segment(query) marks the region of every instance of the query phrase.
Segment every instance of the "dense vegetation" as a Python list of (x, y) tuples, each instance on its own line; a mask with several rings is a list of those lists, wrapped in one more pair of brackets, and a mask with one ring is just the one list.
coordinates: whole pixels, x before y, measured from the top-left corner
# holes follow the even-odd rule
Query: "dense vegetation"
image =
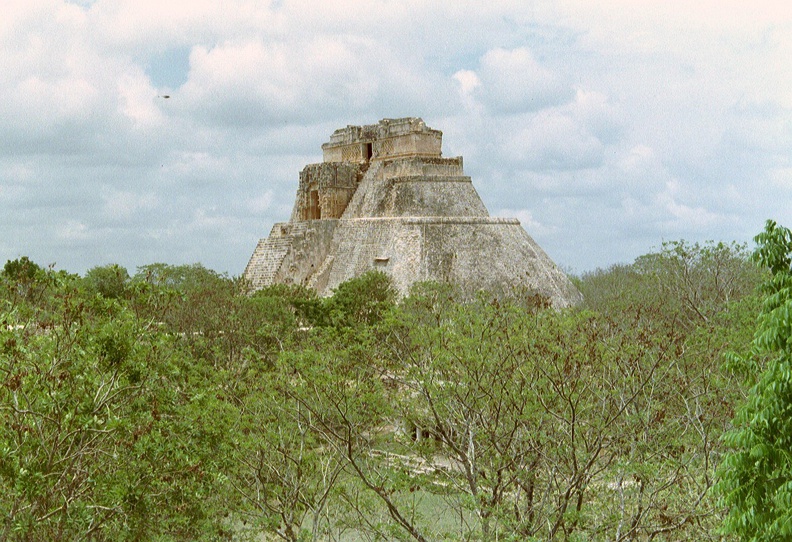
[[(789, 384), (788, 335), (768, 337), (764, 352), (751, 341), (764, 294), (766, 315), (790, 300), (789, 255), (759, 258), (772, 277), (751, 263), (743, 245), (676, 242), (627, 264), (590, 273), (576, 279), (587, 300), (584, 308), (550, 311), (537, 296), (463, 298), (451, 285), (421, 284), (399, 302), (386, 275), (374, 272), (340, 286), (333, 297), (322, 300), (301, 287), (273, 286), (249, 296), (245, 283), (198, 266), (148, 265), (132, 275), (117, 265), (92, 268), (84, 277), (42, 268), (25, 258), (7, 262), (0, 278), (0, 540), (211, 540), (256, 538), (292, 540), (558, 540), (717, 539), (729, 510), (740, 524), (737, 502), (717, 495), (734, 495), (744, 479), (726, 479), (719, 494), (711, 490), (728, 444), (736, 450), (750, 437), (734, 432), (722, 440), (751, 386), (777, 390), (757, 377), (767, 364)], [(728, 464), (748, 469), (752, 459), (735, 451)], [(766, 454), (788, 454), (788, 442), (773, 442)], [(748, 424), (756, 408), (740, 411), (739, 423)], [(766, 278), (773, 287), (758, 294), (755, 288)], [(788, 410), (773, 417), (789, 424)]]
[[(724, 531), (736, 534), (743, 540), (768, 541), (792, 539), (792, 317), (792, 232), (769, 220), (764, 231), (756, 237), (757, 247), (753, 259), (772, 273), (761, 287), (764, 300), (749, 356), (732, 355), (730, 361), (737, 370), (749, 376), (748, 382), (754, 384), (749, 393), (748, 400), (741, 405), (735, 418), (735, 427), (725, 435), (724, 441), (730, 446), (719, 469), (718, 492), (729, 511), (724, 523)], [(764, 367), (758, 366), (756, 361), (764, 356), (770, 360)]]

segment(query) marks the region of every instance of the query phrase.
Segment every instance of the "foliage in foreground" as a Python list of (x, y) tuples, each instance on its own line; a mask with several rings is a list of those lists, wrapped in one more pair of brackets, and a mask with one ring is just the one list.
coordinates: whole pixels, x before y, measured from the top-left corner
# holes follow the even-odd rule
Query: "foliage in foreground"
[[(742, 382), (720, 368), (724, 350), (747, 352), (750, 336), (744, 329), (757, 302), (750, 291), (758, 276), (737, 245), (690, 246), (683, 243), (644, 257), (631, 266), (592, 273), (579, 282), (590, 301), (588, 308), (559, 312), (545, 309), (533, 298), (507, 300), (485, 294), (464, 301), (451, 285), (422, 284), (398, 304), (387, 275), (372, 273), (342, 285), (333, 297), (323, 300), (301, 287), (277, 286), (247, 296), (246, 284), (198, 266), (149, 265), (131, 276), (120, 266), (93, 268), (84, 278), (40, 268), (25, 258), (7, 264), (0, 282), (0, 540), (213, 540), (268, 535), (285, 540), (368, 540), (715, 539), (722, 512), (710, 495), (723, 434), (743, 393)], [(714, 289), (703, 269), (714, 261), (723, 269)]]
[[(723, 528), (725, 532), (736, 534), (743, 540), (767, 541), (788, 540), (792, 535), (792, 408), (792, 231), (769, 220), (764, 231), (756, 237), (757, 247), (753, 258), (771, 273), (760, 289), (765, 297), (753, 342), (752, 357), (732, 357), (732, 363), (746, 374), (759, 375), (744, 404), (740, 406), (735, 419), (735, 428), (726, 435), (725, 441), (732, 449), (726, 455), (719, 472), (718, 491), (729, 510)], [(755, 361), (763, 356), (770, 358), (762, 372)]]

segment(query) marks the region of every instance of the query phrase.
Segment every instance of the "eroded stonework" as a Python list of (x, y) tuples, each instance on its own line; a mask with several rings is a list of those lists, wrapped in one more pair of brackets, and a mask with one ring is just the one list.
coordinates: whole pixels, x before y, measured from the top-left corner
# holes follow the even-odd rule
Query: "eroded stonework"
[(341, 217), (357, 188), (363, 173), (362, 165), (356, 163), (338, 162), (329, 163), (310, 164), (301, 171), (297, 195), (291, 221), (324, 219)]
[(351, 126), (335, 131), (323, 148), (324, 163), (307, 165), (302, 172), (290, 222), (275, 224), (268, 238), (260, 240), (244, 272), (254, 290), (276, 283), (298, 283), (314, 288), (320, 295), (330, 295), (339, 284), (374, 268), (389, 273), (401, 294), (406, 294), (413, 283), (430, 280), (456, 283), (467, 291), (527, 289), (548, 297), (556, 308), (579, 303), (582, 295), (518, 223), (516, 219), (491, 218), (468, 176), (464, 175), (462, 157), (443, 158), (441, 154), (442, 132), (428, 128), (420, 118), (384, 119), (375, 125)]

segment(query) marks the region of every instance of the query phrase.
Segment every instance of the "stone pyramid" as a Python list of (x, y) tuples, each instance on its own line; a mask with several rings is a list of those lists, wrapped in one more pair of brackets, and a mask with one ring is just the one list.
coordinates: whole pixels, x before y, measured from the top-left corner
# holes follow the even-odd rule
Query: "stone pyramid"
[(329, 295), (341, 283), (375, 268), (390, 274), (399, 293), (406, 294), (413, 283), (421, 281), (453, 282), (470, 292), (482, 289), (499, 292), (528, 289), (549, 298), (554, 307), (573, 306), (583, 298), (577, 289), (521, 226), (517, 219), (491, 217), (468, 176), (463, 175), (463, 157), (444, 158), (441, 154), (442, 132), (428, 128), (420, 118), (385, 119), (374, 125), (350, 126), (335, 131), (323, 146), (323, 163), (307, 165), (300, 174), (296, 200), (289, 222), (275, 224), (267, 238), (260, 240), (243, 274), (255, 290), (276, 283), (299, 283), (315, 289), (321, 295)]

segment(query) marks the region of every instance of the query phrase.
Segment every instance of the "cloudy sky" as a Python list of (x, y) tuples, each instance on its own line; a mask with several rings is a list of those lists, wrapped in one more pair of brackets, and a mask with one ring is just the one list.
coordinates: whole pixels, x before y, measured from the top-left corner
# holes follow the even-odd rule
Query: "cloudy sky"
[(669, 240), (750, 240), (770, 217), (792, 227), (792, 4), (784, 0), (605, 0), (475, 0), (0, 0), (0, 260), (27, 255), (40, 264), (81, 273), (96, 265), (119, 263), (131, 271), (146, 263), (201, 263), (218, 271), (240, 275), (259, 238), (266, 236), (274, 222), (288, 220), (301, 167), (321, 160), (321, 145), (335, 129), (350, 124), (370, 124), (387, 117), (418, 116), (444, 133), (444, 156), (464, 155), (465, 167), (492, 215), (515, 217), (561, 267), (578, 272), (630, 261)]

